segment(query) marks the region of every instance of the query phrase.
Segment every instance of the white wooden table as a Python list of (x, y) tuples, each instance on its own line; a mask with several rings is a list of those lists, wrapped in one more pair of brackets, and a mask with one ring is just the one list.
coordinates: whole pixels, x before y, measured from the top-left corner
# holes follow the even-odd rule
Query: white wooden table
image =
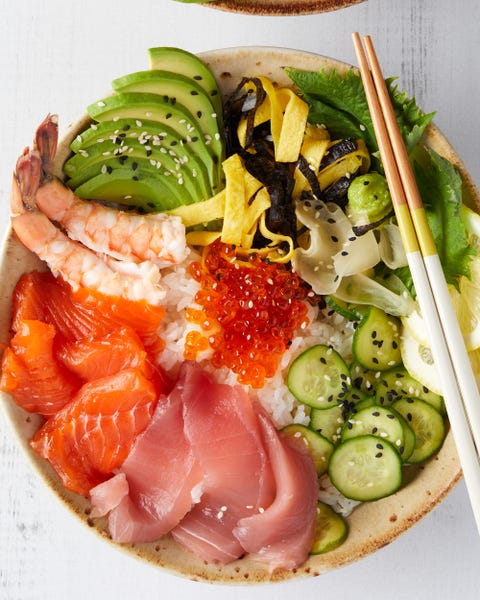
[[(59, 113), (62, 128), (81, 113), (85, 106), (109, 88), (112, 78), (147, 67), (146, 48), (157, 45), (175, 45), (195, 52), (220, 47), (248, 45), (282, 46), (307, 50), (354, 62), (351, 31), (372, 34), (386, 75), (399, 75), (399, 83), (427, 111), (438, 111), (435, 120), (462, 157), (476, 182), (480, 184), (480, 135), (479, 112), (480, 84), (480, 2), (476, 0), (370, 0), (357, 6), (327, 14), (295, 17), (251, 17), (234, 15), (199, 6), (178, 4), (172, 0), (83, 0), (79, 2), (23, 0), (0, 0), (0, 231), (7, 229), (9, 180), (17, 156), (31, 140), (35, 127), (49, 111)], [(9, 426), (0, 410), (0, 600), (83, 599), (191, 598), (262, 598), (324, 598), (356, 599), (477, 599), (480, 586), (480, 542), (462, 482), (439, 507), (397, 541), (368, 558), (320, 578), (265, 587), (217, 587), (188, 581), (145, 565), (114, 550), (78, 523), (44, 487), (17, 447)]]

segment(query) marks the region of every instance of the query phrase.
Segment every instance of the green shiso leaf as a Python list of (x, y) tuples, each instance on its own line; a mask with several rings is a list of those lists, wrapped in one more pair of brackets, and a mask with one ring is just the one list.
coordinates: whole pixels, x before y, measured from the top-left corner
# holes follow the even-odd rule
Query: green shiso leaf
[(467, 234), (460, 215), (460, 207), (462, 203), (462, 182), (460, 174), (452, 164), (432, 149), (417, 147), (413, 157), (413, 161), (416, 179), (433, 236), (448, 284), (457, 285), (457, 277), (463, 275), (470, 278), (469, 262), (475, 251), (469, 244)]
[[(345, 75), (340, 75), (336, 70), (328, 71), (324, 69), (317, 72), (302, 71), (288, 67), (286, 71), (300, 94), (310, 106), (309, 120), (314, 123), (326, 125), (333, 138), (352, 137), (363, 138), (374, 160), (376, 169), (384, 171), (378, 156), (378, 147), (361, 77), (354, 69), (349, 69)], [(416, 104), (415, 99), (409, 99), (405, 92), (398, 91), (398, 86), (394, 85), (395, 78), (389, 78), (386, 82), (398, 122), (409, 154), (418, 143), (428, 123), (432, 120), (434, 113), (425, 114)]]

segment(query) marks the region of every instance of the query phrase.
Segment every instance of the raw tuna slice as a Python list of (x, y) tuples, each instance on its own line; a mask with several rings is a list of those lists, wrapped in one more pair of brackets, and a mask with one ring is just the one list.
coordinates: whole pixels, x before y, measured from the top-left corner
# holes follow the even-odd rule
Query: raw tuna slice
[(259, 418), (277, 484), (277, 494), (275, 500), (265, 511), (240, 520), (234, 532), (245, 551), (251, 554), (254, 559), (268, 564), (271, 572), (277, 568), (294, 569), (307, 560), (314, 538), (318, 488), (316, 471), (311, 457), (293, 442), (281, 437), (266, 414), (259, 412)]
[(178, 524), (199, 497), (203, 473), (183, 432), (182, 400), (179, 390), (175, 389), (168, 397), (164, 396), (159, 401), (151, 422), (144, 432), (138, 437), (129, 455), (121, 467), (120, 472), (124, 474), (128, 483), (128, 495), (123, 494), (123, 489), (119, 491), (118, 505), (109, 513), (109, 528), (113, 539), (118, 542), (151, 541), (163, 536)]
[(185, 433), (204, 472), (203, 498), (172, 532), (175, 539), (187, 548), (206, 560), (227, 563), (244, 554), (244, 549), (233, 534), (233, 529), (240, 518), (252, 515), (265, 508), (272, 502), (275, 492), (275, 485), (267, 454), (263, 443), (257, 417), (248, 394), (238, 386), (233, 387), (217, 383), (203, 369), (188, 363), (183, 370), (183, 390)]

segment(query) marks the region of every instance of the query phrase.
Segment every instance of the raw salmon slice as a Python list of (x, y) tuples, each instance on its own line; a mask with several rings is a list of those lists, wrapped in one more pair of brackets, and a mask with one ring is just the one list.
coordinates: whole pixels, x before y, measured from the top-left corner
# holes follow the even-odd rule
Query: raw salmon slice
[(59, 348), (58, 357), (65, 366), (85, 381), (90, 381), (111, 375), (130, 367), (142, 367), (145, 363), (147, 354), (141, 340), (134, 330), (126, 326), (116, 329), (98, 338), (78, 340), (73, 342), (67, 342)]
[(31, 442), (32, 447), (38, 455), (49, 461), (62, 480), (64, 486), (71, 491), (87, 496), (90, 489), (109, 478), (114, 470), (124, 462), (129, 453), (136, 438), (149, 424), (157, 402), (157, 392), (153, 383), (148, 380), (139, 368), (131, 368), (119, 372), (113, 375), (85, 384), (71, 402), (43, 425), (36, 434)]
[(54, 350), (55, 334), (55, 329), (53, 325), (34, 320), (17, 320), (16, 326), (17, 330), (2, 358), (0, 388), (11, 395), (16, 403), (24, 409), (33, 413), (38, 413), (46, 417), (52, 416), (70, 402), (73, 396), (81, 386), (81, 381), (73, 374), (68, 371), (56, 358)]
[(147, 349), (155, 358), (164, 349), (164, 343), (157, 333), (165, 313), (164, 307), (153, 306), (143, 301), (133, 301), (105, 295), (83, 287), (74, 293), (68, 284), (59, 278), (55, 278), (52, 273), (33, 271), (22, 276), (16, 286), (13, 296), (13, 306), (12, 327), (15, 332), (19, 321), (26, 319), (38, 319), (53, 324), (61, 337), (70, 342), (103, 336), (120, 326), (128, 325), (136, 331)]

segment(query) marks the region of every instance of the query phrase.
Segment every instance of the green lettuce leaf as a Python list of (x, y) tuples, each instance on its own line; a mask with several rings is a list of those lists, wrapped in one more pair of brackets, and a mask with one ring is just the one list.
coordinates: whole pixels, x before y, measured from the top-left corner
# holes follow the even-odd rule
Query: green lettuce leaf
[[(288, 67), (286, 71), (300, 94), (310, 106), (309, 120), (314, 123), (326, 125), (333, 138), (351, 137), (363, 138), (374, 159), (375, 168), (380, 171), (384, 171), (378, 155), (378, 147), (361, 77), (354, 69), (349, 69), (345, 75), (340, 75), (336, 70), (328, 71), (324, 69), (317, 72), (304, 71)], [(413, 150), (418, 143), (428, 123), (432, 120), (434, 113), (425, 114), (417, 105), (414, 98), (410, 99), (394, 85), (395, 78), (389, 78), (386, 82), (398, 122), (409, 153)]]

